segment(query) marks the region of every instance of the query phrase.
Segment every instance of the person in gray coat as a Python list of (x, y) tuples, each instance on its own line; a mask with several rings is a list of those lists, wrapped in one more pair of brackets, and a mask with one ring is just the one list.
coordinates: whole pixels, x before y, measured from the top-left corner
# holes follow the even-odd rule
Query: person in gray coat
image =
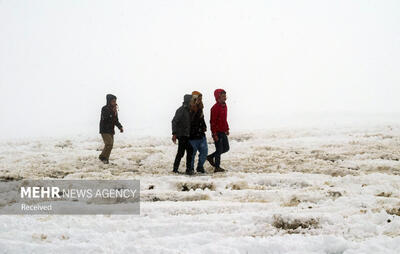
[(181, 160), (186, 150), (186, 174), (191, 175), (195, 172), (194, 171), (191, 166), (193, 150), (192, 146), (189, 141), (190, 131), (190, 119), (189, 104), (192, 96), (187, 93), (184, 97), (184, 101), (182, 106), (176, 110), (175, 116), (172, 121), (172, 140), (176, 145), (176, 140), (178, 140), (178, 148), (173, 167), (173, 172), (178, 174), (179, 165)]

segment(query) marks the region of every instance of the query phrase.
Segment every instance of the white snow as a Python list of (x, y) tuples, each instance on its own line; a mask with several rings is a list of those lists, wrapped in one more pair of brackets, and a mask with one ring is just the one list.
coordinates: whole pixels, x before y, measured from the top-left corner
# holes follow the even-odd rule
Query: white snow
[[(235, 253), (375, 253), (400, 253), (400, 124), (346, 128), (344, 127), (268, 130), (230, 135), (231, 150), (222, 157), (222, 165), (229, 171), (225, 174), (212, 174), (210, 165), (206, 163), (208, 174), (189, 177), (170, 173), (176, 149), (169, 138), (116, 136), (114, 149), (111, 155), (112, 164), (104, 165), (96, 159), (103, 144), (99, 136), (66, 139), (22, 140), (0, 142), (0, 176), (3, 180), (56, 178), (71, 179), (141, 179), (141, 214), (129, 216), (55, 216), (0, 216), (0, 253)], [(214, 147), (210, 142), (209, 151), (214, 151)], [(183, 171), (184, 159), (179, 170)]]

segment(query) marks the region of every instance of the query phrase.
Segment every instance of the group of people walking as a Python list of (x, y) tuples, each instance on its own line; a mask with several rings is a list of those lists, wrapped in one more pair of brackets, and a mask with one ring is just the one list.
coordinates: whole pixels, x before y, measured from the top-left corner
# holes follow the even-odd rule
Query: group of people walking
[[(191, 175), (195, 174), (194, 167), (195, 158), (198, 151), (199, 157), (196, 169), (196, 173), (205, 173), (204, 164), (206, 160), (214, 167), (214, 172), (224, 172), (225, 170), (220, 166), (221, 160), (221, 155), (229, 150), (229, 143), (228, 139), (229, 133), (229, 126), (227, 120), (226, 90), (220, 89), (215, 89), (214, 94), (216, 102), (211, 109), (210, 120), (210, 127), (215, 147), (215, 152), (208, 155), (208, 146), (206, 136), (207, 126), (204, 119), (202, 95), (199, 91), (194, 91), (190, 94), (184, 95), (183, 105), (177, 109), (175, 115), (172, 120), (172, 140), (175, 144), (178, 140), (178, 150), (174, 161), (173, 168), (173, 173), (180, 173), (178, 171), (181, 160), (186, 152), (186, 174)], [(110, 154), (113, 147), (114, 139), (114, 129), (116, 125), (122, 133), (124, 130), (118, 118), (118, 106), (116, 102), (116, 95), (108, 94), (106, 96), (107, 104), (101, 109), (100, 132), (104, 143), (104, 147), (98, 158), (104, 163), (109, 163)]]
[(197, 152), (199, 152), (199, 157), (196, 169), (197, 173), (205, 173), (204, 164), (206, 160), (215, 168), (213, 172), (221, 172), (226, 171), (220, 165), (221, 155), (229, 150), (229, 144), (227, 136), (229, 135), (229, 126), (227, 122), (227, 116), (226, 93), (223, 89), (217, 89), (214, 93), (216, 103), (211, 109), (210, 122), (212, 135), (215, 145), (216, 151), (208, 156), (208, 146), (206, 136), (207, 126), (204, 119), (202, 96), (201, 92), (195, 91), (185, 95), (183, 105), (178, 108), (172, 121), (172, 140), (175, 144), (178, 139), (178, 148), (173, 167), (173, 172), (178, 174), (179, 164), (186, 151), (186, 174), (190, 175), (194, 174), (194, 163)]

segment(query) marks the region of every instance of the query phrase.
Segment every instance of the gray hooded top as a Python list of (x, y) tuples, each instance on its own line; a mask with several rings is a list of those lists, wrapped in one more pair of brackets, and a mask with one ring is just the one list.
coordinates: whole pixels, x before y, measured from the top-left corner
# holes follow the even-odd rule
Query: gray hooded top
[(178, 137), (189, 137), (190, 135), (190, 119), (189, 104), (192, 97), (193, 96), (189, 94), (185, 94), (187, 95), (184, 95), (184, 101), (182, 106), (176, 110), (176, 112), (174, 117), (172, 121), (172, 134), (177, 136)]

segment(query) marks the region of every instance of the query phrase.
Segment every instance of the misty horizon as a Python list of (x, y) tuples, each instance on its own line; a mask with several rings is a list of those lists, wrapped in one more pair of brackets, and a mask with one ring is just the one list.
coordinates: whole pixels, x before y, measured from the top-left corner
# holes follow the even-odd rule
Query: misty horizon
[(290, 126), (303, 122), (311, 126), (324, 122), (362, 122), (361, 117), (367, 120), (395, 122), (400, 112), (400, 102), (397, 97), (400, 91), (398, 70), (400, 65), (400, 15), (400, 3), (396, 1), (250, 1), (126, 1), (89, 1), (46, 1), (34, 2), (0, 1), (0, 85), (3, 93), (0, 112), (4, 119), (0, 129), (8, 137), (58, 136), (87, 133), (97, 134), (101, 110), (107, 93), (115, 94), (118, 98), (120, 120), (127, 135), (171, 135), (171, 120), (175, 111), (182, 103), (183, 95), (195, 90), (203, 92), (206, 122), (209, 126), (209, 111), (214, 102), (213, 90), (223, 88), (227, 91), (230, 125), (233, 131)]

